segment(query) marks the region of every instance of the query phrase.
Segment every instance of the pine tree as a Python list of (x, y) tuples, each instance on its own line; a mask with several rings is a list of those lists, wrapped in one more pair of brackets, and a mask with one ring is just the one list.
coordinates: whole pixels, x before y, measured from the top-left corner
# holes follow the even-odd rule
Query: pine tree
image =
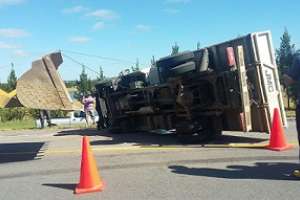
[(179, 47), (175, 41), (175, 43), (173, 47), (172, 45), (172, 50), (171, 55), (175, 55), (179, 53)]
[(197, 50), (200, 50), (201, 46), (201, 43), (199, 42), (197, 42)]
[(153, 68), (156, 64), (155, 57), (153, 55), (151, 61), (151, 65)]
[(141, 70), (140, 69), (139, 64), (139, 60), (137, 57), (136, 61), (135, 66), (131, 66), (131, 71), (133, 72)]
[(285, 28), (284, 32), (281, 38), (280, 48), (276, 50), (277, 54), (277, 56), (276, 60), (279, 67), (279, 71), (280, 69), (281, 71), (288, 67), (292, 65), (293, 55), (295, 52), (295, 44), (291, 44), (291, 37), (289, 34), (287, 29)]
[(91, 88), (91, 84), (88, 82), (90, 82), (87, 75), (85, 71), (85, 66), (82, 66), (82, 71), (80, 75), (80, 78), (78, 84), (78, 91), (80, 96), (86, 95), (89, 92)]
[[(276, 60), (279, 70), (279, 71), (280, 80), (282, 75), (289, 67), (291, 67), (293, 61), (293, 57), (295, 52), (295, 45), (291, 43), (291, 37), (288, 32), (287, 28), (285, 28), (284, 32), (281, 38), (280, 37), (281, 41), (279, 49), (276, 50)], [(290, 98), (291, 96), (294, 100), (296, 97), (296, 91), (295, 86), (290, 86), (292, 87), (286, 88), (288, 100), (288, 108), (290, 108)]]
[(139, 61), (138, 57), (136, 60), (135, 67), (136, 72), (137, 71), (140, 70)]
[(10, 91), (14, 90), (16, 88), (17, 80), (17, 79), (14, 68), (14, 65), (15, 64), (11, 63), (12, 69), (11, 67), (11, 71), (8, 77), (7, 82), (7, 90)]
[(99, 76), (97, 78), (98, 81), (103, 81), (105, 79), (104, 72), (101, 66), (99, 68)]

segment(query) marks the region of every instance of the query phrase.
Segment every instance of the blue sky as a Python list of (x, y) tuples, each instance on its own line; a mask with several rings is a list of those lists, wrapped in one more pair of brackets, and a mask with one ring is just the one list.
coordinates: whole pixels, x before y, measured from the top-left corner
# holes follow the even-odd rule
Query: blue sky
[[(97, 71), (101, 65), (106, 76), (112, 76), (118, 74), (121, 70), (133, 65), (138, 57), (141, 67), (145, 67), (149, 65), (152, 55), (157, 59), (169, 54), (173, 43), (177, 42), (181, 51), (195, 49), (198, 40), (202, 47), (234, 38), (238, 35), (243, 35), (251, 32), (271, 30), (275, 47), (279, 46), (281, 34), (286, 26), (297, 48), (300, 48), (299, 0), (276, 1), (272, 0), (253, 0), (249, 1), (237, 0), (211, 0), (207, 1), (195, 0), (112, 0), (108, 1), (94, 0), (42, 0), (0, 0), (0, 81), (5, 83), (10, 69), (10, 63), (14, 62), (17, 76), (19, 76), (31, 67), (31, 62), (46, 53), (61, 49), (67, 55)], [(82, 67), (65, 57), (64, 61), (59, 70), (64, 80), (78, 79)], [(113, 60), (88, 57), (72, 53), (72, 51), (119, 59)], [(86, 70), (91, 79), (96, 77), (96, 73)]]

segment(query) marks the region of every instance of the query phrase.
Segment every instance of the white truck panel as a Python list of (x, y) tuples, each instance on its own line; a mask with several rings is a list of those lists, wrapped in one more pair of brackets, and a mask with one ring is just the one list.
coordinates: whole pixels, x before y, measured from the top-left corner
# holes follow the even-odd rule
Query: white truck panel
[(273, 50), (271, 34), (268, 30), (265, 32), (260, 32), (251, 34), (254, 48), (254, 55), (259, 68), (259, 72), (261, 77), (261, 83), (263, 95), (263, 104), (267, 106), (268, 116), (268, 120), (271, 122), (273, 118), (273, 113), (275, 108), (279, 108), (283, 125), (283, 126), (287, 127), (287, 121), (284, 108), (283, 101), (281, 93), (281, 89), (278, 74), (277, 66), (276, 64), (274, 50)]

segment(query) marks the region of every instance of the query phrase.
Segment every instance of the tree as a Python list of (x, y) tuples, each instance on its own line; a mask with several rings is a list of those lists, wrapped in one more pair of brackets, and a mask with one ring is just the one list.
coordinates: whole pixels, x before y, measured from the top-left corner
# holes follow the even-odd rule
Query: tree
[(282, 74), (284, 70), (285, 70), (292, 65), (293, 59), (293, 55), (295, 52), (295, 44), (291, 44), (291, 37), (288, 32), (287, 28), (285, 28), (284, 32), (281, 38), (280, 37), (281, 41), (279, 49), (276, 50), (276, 60), (277, 64), (279, 67), (280, 74)]
[(172, 45), (172, 50), (171, 55), (175, 55), (179, 53), (179, 47), (175, 41), (175, 43), (173, 47)]
[(139, 59), (137, 57), (135, 65), (136, 72), (137, 71), (140, 69), (139, 63)]
[(139, 64), (139, 60), (137, 57), (136, 61), (135, 66), (132, 66), (131, 68), (132, 72), (139, 71), (140, 69)]
[[(288, 32), (287, 28), (285, 28), (284, 32), (281, 38), (280, 37), (281, 41), (279, 49), (276, 50), (276, 61), (279, 69), (279, 73), (280, 79), (281, 81), (282, 74), (290, 67), (291, 67), (293, 61), (293, 57), (295, 52), (295, 45), (291, 43), (291, 37)], [(294, 86), (290, 86), (292, 87), (285, 88), (287, 92), (288, 104), (288, 110), (290, 107), (290, 98), (296, 99), (296, 87)]]
[(99, 68), (99, 74), (97, 78), (98, 81), (103, 81), (105, 79), (104, 72), (101, 66)]
[(153, 68), (156, 64), (155, 57), (153, 55), (151, 61), (151, 65)]
[(68, 81), (64, 81), (67, 88), (70, 88), (77, 87), (78, 83), (78, 81), (74, 80), (70, 80)]
[(8, 77), (7, 82), (7, 90), (10, 91), (14, 90), (16, 88), (17, 80), (17, 79), (14, 68), (14, 64), (12, 62), (11, 65), (11, 71)]
[(78, 97), (79, 99), (79, 96), (85, 95), (89, 92), (90, 92), (92, 87), (91, 84), (91, 80), (89, 80), (87, 75), (85, 71), (85, 66), (82, 66), (82, 71), (80, 75), (80, 79), (78, 83), (78, 87), (77, 85), (79, 95)]
[(201, 46), (201, 43), (199, 42), (197, 42), (197, 50), (200, 50)]

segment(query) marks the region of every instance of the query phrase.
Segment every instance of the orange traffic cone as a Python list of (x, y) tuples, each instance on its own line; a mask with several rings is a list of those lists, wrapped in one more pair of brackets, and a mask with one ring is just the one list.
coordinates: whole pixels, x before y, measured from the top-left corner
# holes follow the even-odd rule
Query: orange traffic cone
[(95, 160), (90, 147), (89, 140), (87, 136), (84, 136), (82, 142), (82, 153), (81, 168), (80, 181), (77, 185), (75, 189), (75, 194), (78, 194), (91, 192), (102, 191), (104, 186), (102, 181), (98, 173), (98, 172)]
[(273, 121), (271, 131), (270, 141), (268, 146), (267, 147), (268, 149), (276, 151), (280, 151), (288, 149), (292, 147), (292, 145), (287, 143), (286, 139), (282, 125), (279, 113), (279, 109), (277, 108), (274, 109)]

